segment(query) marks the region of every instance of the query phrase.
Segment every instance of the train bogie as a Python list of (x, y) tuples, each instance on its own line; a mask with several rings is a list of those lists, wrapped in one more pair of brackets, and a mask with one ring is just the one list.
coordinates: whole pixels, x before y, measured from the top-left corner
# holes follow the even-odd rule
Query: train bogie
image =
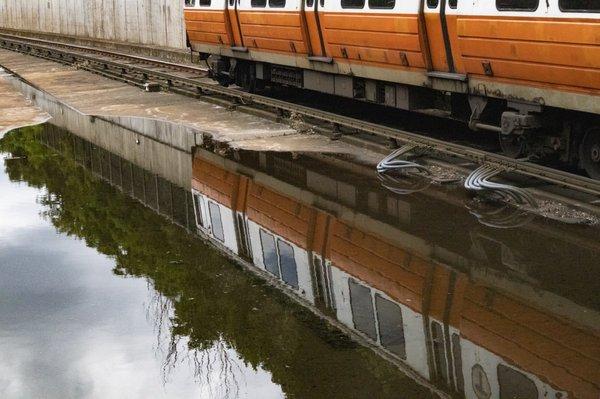
[[(508, 156), (556, 154), (562, 161), (581, 166), (593, 177), (600, 175), (596, 128), (600, 123), (600, 47), (596, 40), (600, 32), (599, 3), (573, 0), (502, 0), (465, 2), (453, 0), (188, 0), (185, 14), (191, 49), (208, 57), (213, 75), (223, 84), (235, 83), (250, 90), (266, 85), (287, 85), (406, 110), (428, 112), (445, 104), (438, 114), (463, 119), (471, 128), (499, 135), (501, 147)], [(565, 133), (563, 125), (583, 119), (589, 122), (580, 135)], [(558, 116), (563, 118), (561, 123), (549, 125), (543, 122)], [(484, 109), (490, 117), (479, 120)]]

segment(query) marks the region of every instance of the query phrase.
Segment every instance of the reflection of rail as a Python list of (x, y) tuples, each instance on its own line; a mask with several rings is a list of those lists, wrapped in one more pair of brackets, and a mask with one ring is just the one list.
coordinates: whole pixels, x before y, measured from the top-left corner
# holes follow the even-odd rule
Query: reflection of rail
[[(77, 64), (81, 68), (141, 86), (151, 83), (158, 83), (162, 88), (196, 96), (200, 93), (208, 93), (234, 99), (240, 100), (245, 104), (252, 104), (270, 107), (279, 112), (284, 111), (315, 119), (323, 122), (385, 137), (427, 148), (435, 152), (467, 159), (479, 163), (489, 163), (501, 169), (528, 176), (596, 195), (600, 195), (600, 181), (595, 180), (550, 168), (457, 144), (427, 137), (414, 133), (356, 119), (321, 110), (234, 89), (219, 86), (209, 82), (203, 82), (198, 74), (199, 69), (195, 68), (196, 76), (180, 76), (175, 72), (162, 70), (156, 66), (163, 62), (152, 59), (142, 63), (140, 59), (134, 64), (122, 59), (107, 56), (110, 52), (102, 49), (102, 55), (97, 55), (82, 51), (81, 47), (72, 48), (62, 43), (57, 46), (52, 41), (41, 44), (37, 41), (9, 35), (0, 34), (0, 47), (68, 64)], [(165, 67), (173, 66), (171, 63), (164, 63)]]
[(511, 296), (502, 291), (471, 280), (468, 276), (430, 258), (384, 236), (362, 229), (359, 223), (351, 223), (309, 204), (300, 197), (293, 197), (274, 190), (266, 178), (251, 178), (229, 170), (215, 158), (209, 161), (197, 156), (194, 160), (193, 190), (197, 226), (235, 253), (252, 261), (255, 266), (275, 276), (307, 301), (333, 312), (338, 320), (401, 360), (423, 377), (451, 391), (469, 398), (556, 398), (560, 397), (597, 398), (600, 393), (600, 338), (598, 332), (568, 320), (548, 309)]

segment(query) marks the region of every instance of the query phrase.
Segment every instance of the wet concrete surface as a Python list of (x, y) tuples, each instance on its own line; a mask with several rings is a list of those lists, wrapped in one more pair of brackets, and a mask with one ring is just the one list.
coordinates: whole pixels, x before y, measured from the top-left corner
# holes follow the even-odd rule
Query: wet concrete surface
[[(282, 151), (302, 151), (352, 154), (356, 156), (363, 156), (355, 148), (345, 143), (332, 141), (324, 136), (300, 132), (286, 124), (275, 122), (246, 113), (234, 112), (224, 107), (168, 92), (148, 93), (138, 88), (85, 71), (53, 62), (5, 50), (0, 50), (0, 64), (19, 76), (37, 89), (46, 92), (48, 96), (61, 101), (83, 114), (110, 117), (123, 117), (146, 118), (168, 122), (190, 128), (202, 135), (210, 137), (217, 142), (226, 143), (237, 149), (255, 149), (267, 139), (271, 150)], [(23, 91), (30, 91), (23, 84), (15, 83)]]
[[(135, 140), (122, 140), (120, 150), (100, 147), (100, 134), (88, 135), (96, 144), (51, 125), (11, 133), (0, 142), (8, 179), (3, 179), (0, 209), (5, 209), (0, 227), (1, 273), (13, 277), (0, 307), (0, 316), (16, 327), (3, 332), (12, 363), (0, 362), (0, 369), (19, 370), (0, 382), (0, 392), (35, 392), (40, 368), (31, 368), (26, 349), (33, 342), (55, 341), (71, 350), (50, 368), (71, 392), (50, 383), (52, 397), (110, 397), (127, 380), (127, 397), (141, 397), (150, 392), (137, 387), (149, 385), (164, 397), (336, 397), (597, 398), (600, 393), (600, 271), (598, 267), (600, 240), (597, 228), (563, 224), (474, 201), (449, 187), (433, 186), (411, 195), (397, 195), (363, 170), (324, 157), (270, 152), (241, 152), (226, 158), (199, 147), (188, 153), (190, 184), (185, 188), (170, 180), (164, 168), (179, 157), (171, 146), (155, 142), (154, 154), (163, 153), (167, 162), (141, 164)], [(28, 282), (33, 277), (57, 282), (45, 290), (72, 300), (36, 302), (41, 289)], [(24, 241), (20, 236), (37, 237), (21, 225), (30, 223), (50, 237)], [(46, 364), (56, 359), (54, 352), (40, 349), (36, 362)], [(213, 369), (173, 359), (212, 359)], [(46, 274), (69, 271), (69, 284)], [(73, 287), (86, 287), (89, 292), (82, 301)], [(14, 311), (24, 297), (30, 313)], [(86, 348), (110, 348), (94, 358)], [(101, 373), (108, 368), (118, 370), (110, 381)], [(64, 303), (76, 303), (78, 311), (64, 312)], [(153, 342), (166, 343), (164, 349), (153, 352)], [(86, 240), (85, 248), (65, 235)], [(25, 331), (45, 331), (32, 339)], [(19, 391), (15, 379), (31, 391)], [(48, 252), (49, 248), (62, 249), (59, 256)], [(158, 214), (179, 226), (171, 228)], [(225, 357), (233, 367), (220, 367)], [(107, 310), (95, 313), (99, 302)], [(43, 256), (23, 256), (26, 251)], [(123, 136), (137, 134), (129, 129)]]
[(4, 77), (5, 73), (0, 67), (0, 138), (7, 132), (13, 129), (25, 126), (40, 124), (50, 119), (50, 115), (36, 107), (32, 103), (26, 99), (20, 91), (12, 86), (8, 80)]

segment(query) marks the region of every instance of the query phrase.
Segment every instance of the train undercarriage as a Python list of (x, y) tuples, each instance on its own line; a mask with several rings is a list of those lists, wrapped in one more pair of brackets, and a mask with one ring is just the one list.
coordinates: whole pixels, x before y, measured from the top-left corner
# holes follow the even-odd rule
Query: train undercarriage
[(546, 106), (542, 99), (538, 102), (530, 102), (513, 99), (482, 95), (471, 90), (455, 90), (456, 87), (469, 87), (465, 82), (451, 82), (448, 90), (430, 87), (412, 86), (345, 75), (338, 75), (291, 67), (201, 53), (199, 59), (205, 60), (209, 67), (211, 77), (225, 86), (234, 84), (250, 92), (259, 91), (267, 87), (284, 86), (313, 91), (404, 110), (445, 117), (464, 122), (471, 130), (498, 136), (499, 147), (504, 155), (513, 158), (528, 158), (533, 161), (560, 165), (567, 168), (584, 170), (593, 179), (600, 179), (600, 117), (594, 114)]

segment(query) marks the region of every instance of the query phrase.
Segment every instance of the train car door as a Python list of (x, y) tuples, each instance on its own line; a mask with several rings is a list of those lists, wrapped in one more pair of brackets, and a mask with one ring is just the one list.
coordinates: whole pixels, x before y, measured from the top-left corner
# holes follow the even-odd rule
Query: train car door
[(232, 49), (236, 50), (245, 50), (243, 39), (241, 32), (241, 26), (240, 24), (238, 7), (240, 3), (240, 0), (227, 0), (227, 14), (231, 30), (232, 38), (231, 43)]
[(307, 37), (310, 47), (309, 59), (317, 61), (322, 61), (331, 62), (331, 58), (327, 56), (322, 35), (319, 13), (319, 7), (324, 5), (324, 0), (305, 0), (302, 9), (302, 13), (306, 29)]
[(420, 11), (424, 19), (424, 27), (429, 49), (431, 61), (430, 70), (434, 72), (456, 73), (456, 69), (454, 63), (448, 25), (447, 13), (450, 8), (455, 6), (457, 0), (422, 0), (421, 5), (422, 9)]

